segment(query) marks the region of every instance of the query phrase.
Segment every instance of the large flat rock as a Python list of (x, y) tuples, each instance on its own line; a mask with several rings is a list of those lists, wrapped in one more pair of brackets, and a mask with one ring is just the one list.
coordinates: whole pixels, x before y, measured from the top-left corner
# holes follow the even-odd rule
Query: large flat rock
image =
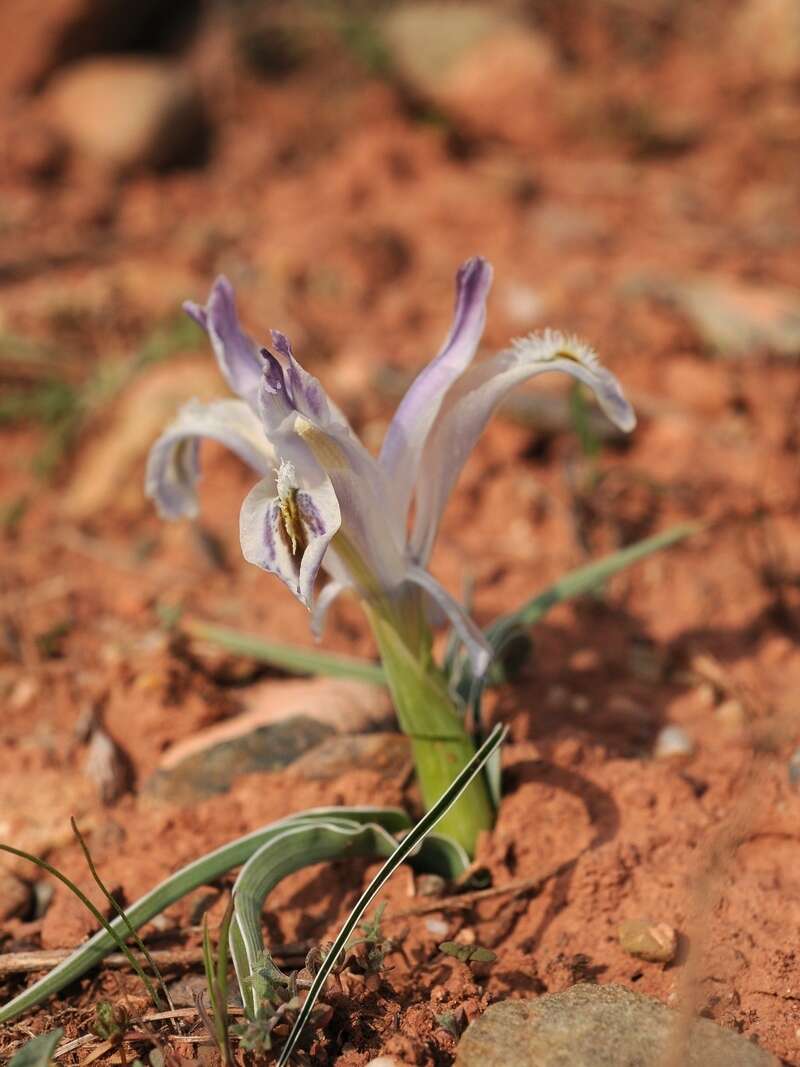
[(619, 986), (579, 984), (562, 993), (545, 995), (535, 1000), (507, 1000), (493, 1005), (466, 1030), (459, 1044), (454, 1067), (636, 1067), (777, 1067), (779, 1061), (745, 1038), (706, 1019), (695, 1019), (684, 1036), (682, 1016), (657, 1001)]

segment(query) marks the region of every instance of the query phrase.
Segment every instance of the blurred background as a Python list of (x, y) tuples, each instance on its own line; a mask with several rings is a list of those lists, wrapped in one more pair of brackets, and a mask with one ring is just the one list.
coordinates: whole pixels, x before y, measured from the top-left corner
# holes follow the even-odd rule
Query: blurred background
[[(466, 470), (443, 526), (432, 568), (455, 594), (473, 578), (478, 622), (514, 607), (569, 568), (689, 517), (711, 523), (701, 536), (616, 580), (611, 597), (556, 611), (538, 631), (527, 680), (496, 698), (517, 742), (571, 767), (581, 748), (627, 758), (648, 751), (664, 720), (685, 726), (694, 739), (742, 738), (751, 719), (789, 712), (799, 684), (800, 543), (796, 525), (800, 395), (800, 7), (795, 0), (479, 0), (468, 2), (293, 0), (1, 0), (0, 18), (0, 837), (81, 871), (66, 819), (74, 813), (92, 830), (97, 856), (134, 897), (183, 857), (277, 813), (260, 786), (183, 821), (138, 805), (168, 747), (263, 700), (264, 668), (165, 627), (181, 613), (308, 645), (307, 614), (278, 583), (241, 561), (237, 512), (253, 476), (219, 448), (204, 449), (203, 516), (197, 523), (163, 524), (142, 494), (146, 451), (182, 401), (225, 394), (204, 335), (179, 311), (183, 299), (203, 300), (218, 272), (234, 281), (242, 320), (257, 339), (279, 327), (375, 450), (408, 380), (435, 353), (450, 323), (456, 266), (478, 253), (496, 265), (484, 351), (546, 325), (581, 334), (621, 379), (641, 418), (635, 435), (623, 442), (569, 383), (541, 378), (492, 424)], [(84, 920), (66, 904), (32, 911), (29, 885), (5, 883), (0, 919), (23, 914), (44, 948), (75, 943)], [(343, 652), (374, 653), (357, 605), (342, 600), (333, 611), (324, 643)], [(692, 804), (735, 760), (711, 745)], [(172, 796), (195, 803), (210, 792), (203, 771)], [(132, 867), (117, 846), (155, 841), (169, 828), (161, 857), (142, 845)], [(325, 784), (303, 793), (308, 803), (334, 800)], [(396, 782), (380, 795), (390, 803), (403, 799)], [(784, 1045), (794, 1039), (777, 1000)]]

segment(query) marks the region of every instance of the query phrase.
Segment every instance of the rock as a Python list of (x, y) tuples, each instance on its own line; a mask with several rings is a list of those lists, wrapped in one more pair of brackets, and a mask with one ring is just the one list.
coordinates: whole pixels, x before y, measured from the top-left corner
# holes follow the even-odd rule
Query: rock
[[(506, 1000), (493, 1005), (466, 1030), (458, 1046), (454, 1067), (585, 1067), (607, 1064), (616, 1067), (663, 1067), (674, 1029), (681, 1025), (680, 1016), (659, 1002), (619, 986), (579, 985), (561, 993), (545, 995), (536, 1000)], [(722, 1028), (707, 1019), (695, 1019), (690, 1028), (687, 1045), (675, 1060), (683, 1067), (779, 1067), (777, 1060), (742, 1036)]]
[(295, 762), (297, 758), (332, 734), (332, 728), (308, 716), (298, 716), (266, 726), (190, 755), (175, 766), (157, 770), (145, 784), (145, 793), (152, 797), (176, 803), (192, 803), (201, 798), (227, 792), (236, 776), (248, 773), (279, 770)]
[(412, 0), (392, 6), (380, 27), (395, 71), (413, 93), (439, 107), (480, 135), (497, 136), (514, 143), (535, 137), (547, 122), (546, 97), (551, 97), (555, 86), (556, 58), (547, 40), (517, 19), (489, 4), (466, 2), (455, 5)]
[(0, 868), (0, 922), (25, 914), (29, 909), (31, 902), (31, 891), (30, 886), (13, 872)]
[(72, 65), (57, 74), (48, 87), (43, 102), (43, 113), (76, 151), (102, 164), (121, 171), (137, 168), (157, 168), (190, 161), (199, 154), (206, 136), (205, 118), (199, 94), (183, 69), (167, 61), (129, 56), (88, 58)]
[(49, 0), (45, 3), (34, 0), (4, 0), (0, 5), (0, 39), (13, 42), (13, 47), (5, 48), (0, 73), (0, 97), (40, 87), (46, 78), (62, 63), (93, 52), (127, 47), (135, 41), (142, 28), (159, 8), (159, 0), (138, 0), (134, 5), (122, 0)]
[(392, 721), (393, 713), (388, 693), (380, 687), (345, 679), (315, 678), (269, 681), (255, 687), (247, 699), (244, 713), (200, 732), (169, 749), (144, 789), (152, 796), (181, 803), (228, 790), (236, 774), (274, 771), (295, 763), (302, 774), (321, 781), (349, 771), (355, 762), (399, 773), (408, 766), (408, 744), (404, 736), (374, 732)]
[(653, 754), (656, 759), (670, 759), (668, 758), (690, 756), (694, 750), (694, 743), (687, 733), (681, 727), (672, 725), (662, 728), (657, 737), (654, 745)]
[(800, 73), (800, 4), (795, 0), (747, 0), (738, 10), (731, 26), (728, 42), (732, 53), (731, 60), (737, 66), (747, 65), (754, 79), (759, 81), (764, 79), (780, 81), (795, 79)]
[(294, 764), (294, 770), (308, 780), (329, 780), (350, 773), (355, 768), (364, 768), (376, 771), (386, 778), (401, 777), (411, 769), (411, 757), (410, 742), (405, 735), (394, 733), (371, 733), (354, 735), (339, 735), (328, 738), (299, 758)]
[(618, 935), (621, 947), (632, 956), (651, 962), (670, 962), (674, 959), (677, 949), (677, 936), (674, 928), (665, 923), (655, 923), (646, 919), (629, 919), (619, 925)]
[(679, 279), (649, 278), (635, 283), (633, 288), (649, 293), (671, 305), (688, 318), (702, 340), (720, 355), (730, 358), (740, 358), (762, 352), (790, 358), (800, 357), (800, 291), (774, 286), (750, 285), (728, 279), (700, 277), (683, 280)]

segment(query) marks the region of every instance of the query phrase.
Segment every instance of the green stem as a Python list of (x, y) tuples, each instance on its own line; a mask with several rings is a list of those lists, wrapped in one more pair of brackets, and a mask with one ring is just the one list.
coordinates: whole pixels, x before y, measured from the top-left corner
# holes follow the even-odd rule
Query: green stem
[[(399, 611), (398, 606), (364, 604), (376, 637), (388, 685), (391, 692), (401, 729), (409, 736), (424, 807), (429, 811), (475, 754), (475, 748), (454, 705), (445, 677), (432, 658), (429, 631), (422, 618), (421, 604), (407, 601)], [(438, 832), (454, 838), (472, 857), (479, 832), (491, 828), (494, 821), (494, 810), (484, 775), (478, 775), (438, 825)]]

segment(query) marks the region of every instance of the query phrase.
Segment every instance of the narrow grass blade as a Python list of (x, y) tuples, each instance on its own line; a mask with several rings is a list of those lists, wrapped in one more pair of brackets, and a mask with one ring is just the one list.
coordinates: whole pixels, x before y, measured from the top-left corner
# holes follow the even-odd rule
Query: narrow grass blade
[[(174, 1009), (170, 996), (161, 974), (145, 945), (131, 924), (125, 912), (107, 888), (99, 875), (89, 849), (73, 816), (70, 820), (70, 825), (83, 853), (93, 879), (116, 913), (125, 925), (129, 935), (135, 942), (150, 967), (163, 994), (164, 999), (170, 1010)], [(143, 982), (157, 1011), (162, 1007), (158, 994), (149, 977), (126, 946), (126, 954), (133, 968)]]
[(486, 685), (496, 684), (504, 680), (504, 672), (497, 666), (502, 662), (504, 650), (545, 616), (550, 609), (556, 605), (589, 593), (601, 586), (613, 576), (652, 554), (676, 544), (703, 529), (699, 523), (682, 523), (568, 573), (511, 613), (499, 617), (484, 631), (494, 651), (494, 658), (486, 679), (475, 679), (465, 658), (455, 668), (453, 678), (457, 679), (456, 690), (463, 703), (472, 710), (475, 721), (479, 722), (479, 709), (483, 691)]
[(348, 656), (321, 652), (314, 649), (266, 641), (261, 638), (233, 629), (190, 619), (181, 622), (181, 629), (191, 636), (213, 643), (234, 653), (264, 662), (294, 674), (307, 675), (322, 675), (332, 677), (347, 678), (385, 686), (385, 675), (378, 664)]
[(414, 850), (455, 802), (476, 775), (482, 771), (487, 760), (501, 743), (506, 733), (506, 728), (498, 725), (470, 761), (436, 803), (398, 844), (357, 902), (335, 939), (315, 976), (278, 1061), (278, 1067), (286, 1067), (304, 1028), (309, 1020), (317, 1000), (339, 956), (369, 906), (395, 871)]
[[(393, 833), (409, 828), (410, 820), (403, 810), (365, 806), (349, 808), (329, 807), (313, 809), (282, 819), (235, 840), (188, 864), (161, 883), (126, 910), (129, 922), (136, 930), (195, 888), (213, 881), (230, 870), (243, 864), (261, 845), (280, 832), (289, 824), (322, 816), (345, 817), (360, 822), (376, 822)], [(119, 940), (124, 936), (125, 926), (119, 917), (108, 924), (87, 897), (87, 906), (103, 928), (48, 974), (0, 1008), (0, 1024), (5, 1023), (38, 1004), (87, 972), (110, 952), (119, 948)], [(55, 868), (36, 857), (7, 845), (0, 844), (0, 849), (34, 862), (63, 882), (69, 882)]]
[(202, 948), (204, 969), (212, 1012), (211, 1027), (224, 1067), (231, 1065), (231, 1050), (228, 1032), (228, 983), (229, 933), (233, 912), (233, 902), (231, 898), (219, 929), (216, 963), (214, 959), (207, 919), (204, 915)]
[[(157, 1008), (161, 1006), (154, 987), (125, 942), (120, 930), (114, 928), (81, 889), (64, 874), (42, 859), (31, 854), (4, 844), (0, 844), (0, 851), (5, 851), (27, 860), (62, 882), (77, 898), (103, 928), (103, 932), (110, 941), (109, 948), (116, 947), (127, 959), (134, 971), (146, 987), (148, 993)], [(0, 1021), (5, 1021), (4, 1010), (0, 1014)]]

